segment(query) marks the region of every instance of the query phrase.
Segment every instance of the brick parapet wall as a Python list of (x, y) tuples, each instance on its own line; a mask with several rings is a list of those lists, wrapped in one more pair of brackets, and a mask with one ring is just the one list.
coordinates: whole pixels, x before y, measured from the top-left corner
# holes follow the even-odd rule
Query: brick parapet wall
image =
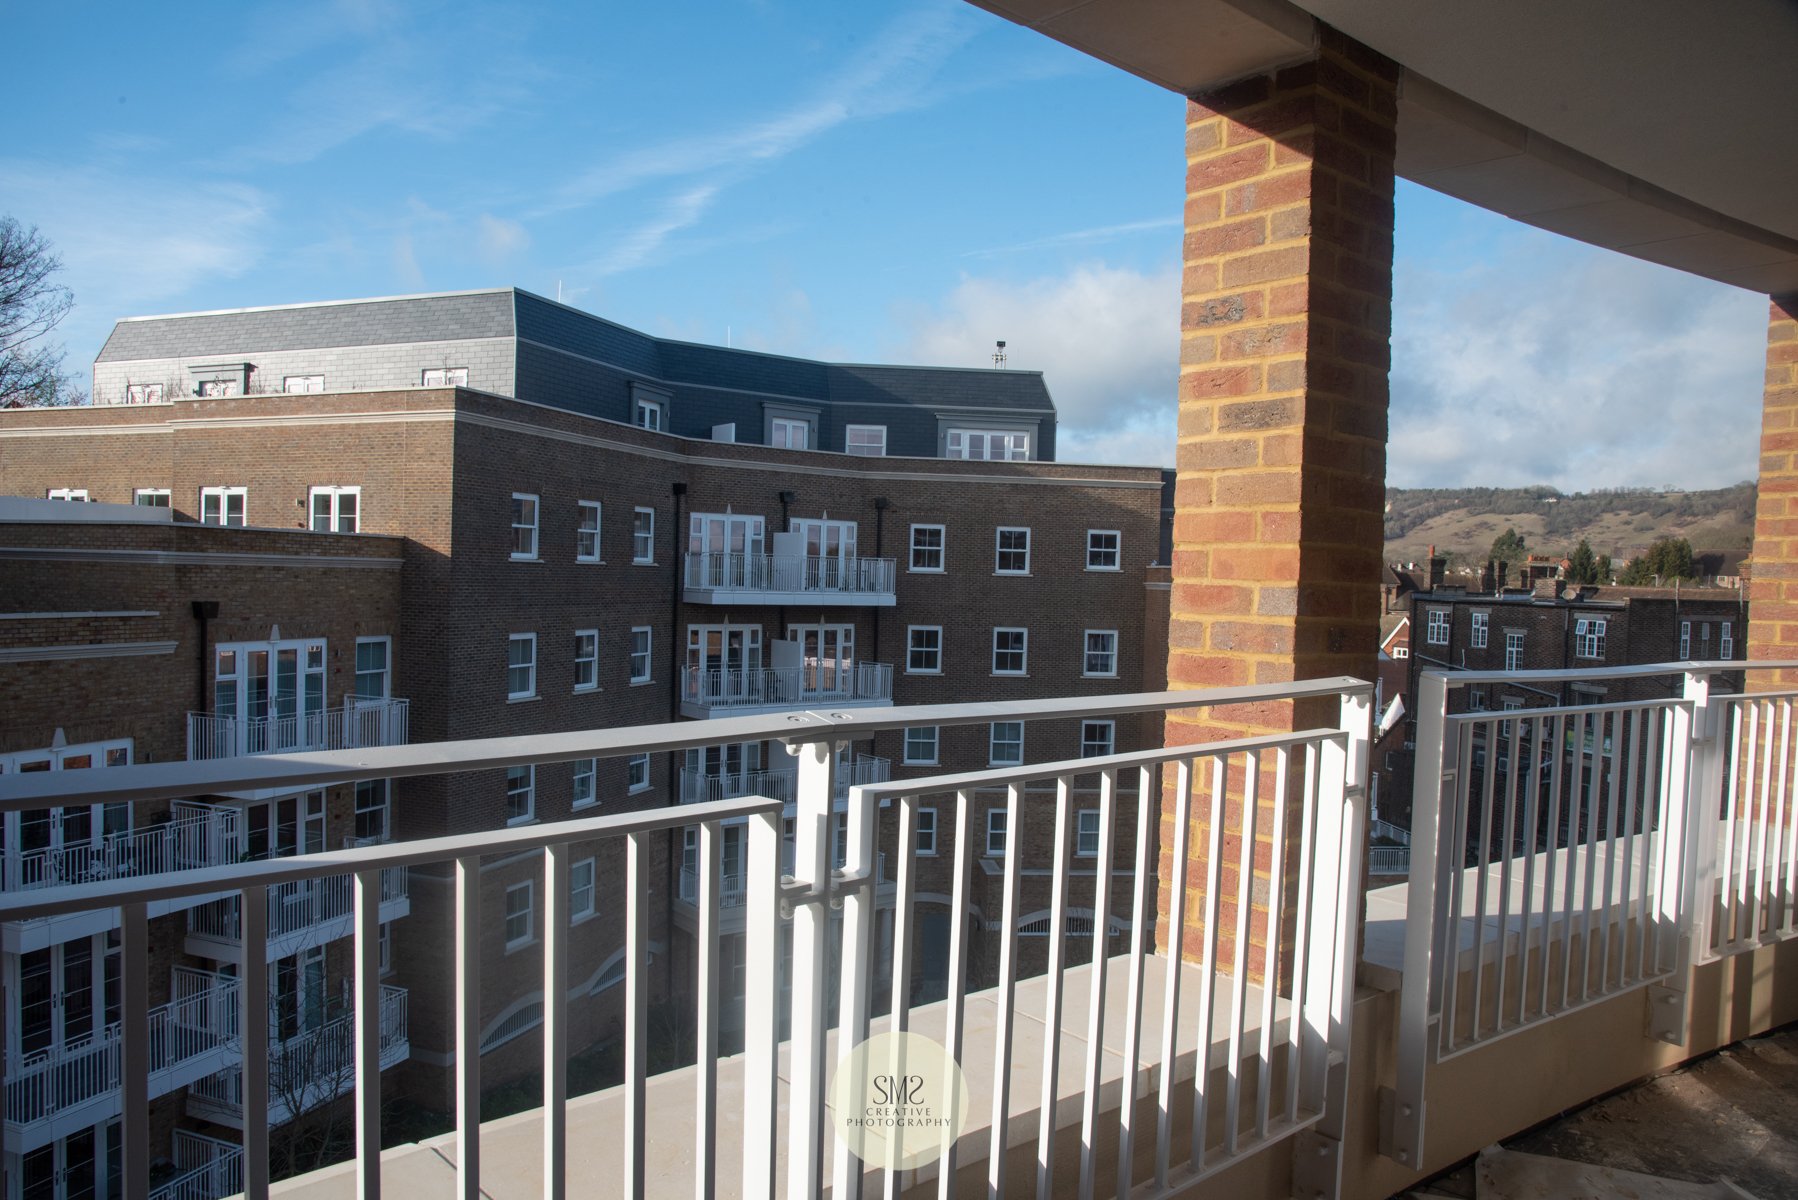
[[(1766, 368), (1762, 415), (1761, 454), (1750, 589), (1757, 621), (1748, 645), (1750, 659), (1783, 660), (1798, 658), (1798, 295), (1771, 298), (1770, 304)], [(1751, 686), (1772, 687), (1790, 686), (1794, 672), (1782, 672), (1751, 680)]]

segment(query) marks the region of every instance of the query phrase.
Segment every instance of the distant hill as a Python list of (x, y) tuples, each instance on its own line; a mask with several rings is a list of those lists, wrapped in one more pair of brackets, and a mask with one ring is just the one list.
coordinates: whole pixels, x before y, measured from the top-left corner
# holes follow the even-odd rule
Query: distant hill
[(1685, 537), (1695, 551), (1747, 552), (1751, 545), (1756, 491), (1753, 483), (1706, 491), (1660, 491), (1624, 489), (1565, 494), (1549, 487), (1519, 488), (1387, 489), (1385, 521), (1386, 560), (1423, 562), (1431, 545), (1452, 556), (1456, 565), (1483, 562), (1495, 538), (1511, 527), (1523, 537), (1531, 554), (1566, 555), (1585, 537), (1597, 554), (1609, 554), (1619, 565), (1662, 537)]

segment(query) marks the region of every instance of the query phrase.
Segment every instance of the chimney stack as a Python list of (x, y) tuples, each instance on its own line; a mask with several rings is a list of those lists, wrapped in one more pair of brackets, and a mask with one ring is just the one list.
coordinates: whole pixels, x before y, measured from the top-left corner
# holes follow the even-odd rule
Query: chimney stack
[(1443, 586), (1446, 570), (1446, 557), (1438, 557), (1435, 545), (1430, 545), (1429, 550), (1429, 575), (1430, 591), (1438, 590)]

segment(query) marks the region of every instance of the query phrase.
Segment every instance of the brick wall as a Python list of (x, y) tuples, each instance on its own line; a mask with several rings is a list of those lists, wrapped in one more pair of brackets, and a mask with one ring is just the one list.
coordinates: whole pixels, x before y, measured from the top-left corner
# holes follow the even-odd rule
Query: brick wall
[[(1773, 660), (1798, 658), (1798, 296), (1774, 297), (1770, 302), (1766, 374), (1762, 416), (1761, 455), (1752, 566), (1752, 596), (1760, 623), (1750, 647), (1750, 658)], [(1767, 672), (1756, 678), (1754, 686), (1772, 688), (1791, 686), (1790, 672)]]

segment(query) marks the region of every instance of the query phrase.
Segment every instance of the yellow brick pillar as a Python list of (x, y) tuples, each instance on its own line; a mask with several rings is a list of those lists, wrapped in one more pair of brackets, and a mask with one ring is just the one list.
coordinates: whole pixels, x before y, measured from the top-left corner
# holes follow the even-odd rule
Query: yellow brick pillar
[[(1770, 307), (1756, 522), (1750, 570), (1749, 659), (1798, 659), (1798, 295), (1772, 298)], [(1756, 677), (1749, 680), (1751, 687), (1790, 686), (1794, 680)]]
[[(1168, 685), (1175, 689), (1280, 682), (1330, 675), (1373, 677), (1377, 656), (1390, 346), (1397, 68), (1390, 61), (1326, 28), (1315, 60), (1194, 97), (1188, 109), (1188, 167), (1176, 499)], [(1303, 712), (1280, 702), (1168, 717), (1168, 746), (1336, 722), (1334, 704)], [(1206, 831), (1194, 825), (1184, 937), (1190, 954), (1199, 919)], [(1239, 840), (1225, 836), (1222, 895), (1235, 897)], [(1170, 879), (1173, 811), (1164, 803), (1162, 879)], [(1234, 804), (1224, 818), (1227, 835), (1243, 828)], [(1267, 870), (1266, 845), (1256, 847), (1257, 875)], [(1232, 901), (1223, 912), (1227, 930), (1236, 919)], [(1270, 837), (1270, 820), (1261, 820), (1257, 841)], [(1160, 896), (1166, 931), (1169, 888)]]

